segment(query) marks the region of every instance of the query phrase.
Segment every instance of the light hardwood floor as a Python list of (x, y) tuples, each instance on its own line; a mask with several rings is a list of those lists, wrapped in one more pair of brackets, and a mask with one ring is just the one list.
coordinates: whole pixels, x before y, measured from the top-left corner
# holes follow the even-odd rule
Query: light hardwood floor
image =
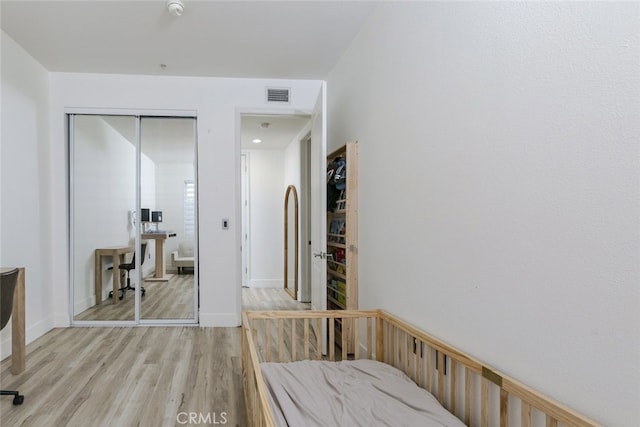
[[(181, 426), (191, 412), (207, 417), (212, 425), (215, 419), (219, 425), (246, 426), (246, 420), (242, 388), (241, 365), (241, 328), (159, 327), (96, 327), (54, 329), (27, 346), (27, 368), (22, 374), (13, 375), (9, 372), (10, 357), (0, 362), (0, 385), (2, 389), (17, 389), (26, 396), (23, 406), (13, 406), (11, 397), (3, 396), (0, 400), (0, 426), (80, 426), (84, 427), (101, 426)], [(309, 305), (296, 303), (281, 289), (243, 289), (243, 308), (248, 309), (306, 309)]]
[[(145, 296), (141, 298), (141, 318), (146, 319), (189, 319), (194, 317), (194, 278), (193, 274), (172, 274), (168, 282), (142, 282), (145, 289)], [(118, 304), (114, 305), (111, 299), (106, 299), (100, 305), (92, 307), (75, 316), (75, 320), (134, 320), (134, 292), (128, 290), (123, 300), (118, 301)]]
[(310, 303), (300, 303), (294, 300), (281, 288), (243, 288), (243, 310), (306, 310), (310, 309)]

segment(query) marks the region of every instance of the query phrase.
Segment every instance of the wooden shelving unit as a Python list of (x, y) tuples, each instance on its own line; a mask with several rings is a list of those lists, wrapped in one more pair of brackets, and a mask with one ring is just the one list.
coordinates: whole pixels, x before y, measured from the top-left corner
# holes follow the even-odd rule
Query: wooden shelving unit
[[(333, 169), (335, 176), (328, 178), (327, 203), (327, 310), (354, 310), (358, 308), (357, 257), (357, 247), (358, 237), (357, 233), (358, 205), (357, 179), (358, 173), (358, 151), (356, 142), (349, 142), (327, 156), (327, 172)], [(349, 320), (344, 326), (340, 320), (335, 319), (335, 341), (337, 345), (341, 345), (343, 332), (347, 334), (348, 352), (353, 353), (354, 338), (351, 325)], [(344, 170), (332, 166), (342, 164), (338, 159), (344, 160)], [(346, 172), (346, 179), (333, 179), (340, 173), (343, 177)]]

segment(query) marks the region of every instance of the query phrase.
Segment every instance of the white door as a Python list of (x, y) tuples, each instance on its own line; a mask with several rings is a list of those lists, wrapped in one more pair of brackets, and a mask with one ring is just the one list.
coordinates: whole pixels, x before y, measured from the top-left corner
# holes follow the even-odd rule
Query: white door
[(326, 304), (326, 182), (326, 84), (323, 81), (312, 116), (311, 136), (311, 236), (313, 259), (312, 257), (311, 286), (311, 309), (316, 310), (326, 310)]
[(241, 239), (242, 267), (242, 287), (249, 287), (248, 262), (248, 235), (249, 231), (248, 224), (248, 213), (249, 209), (248, 202), (248, 153), (241, 153), (241, 202), (242, 222)]
[(301, 234), (300, 243), (300, 259), (301, 271), (300, 302), (311, 303), (311, 278), (312, 260), (313, 256), (311, 242), (312, 237), (311, 230), (311, 213), (310, 209), (311, 193), (310, 185), (311, 175), (311, 136), (309, 133), (301, 142), (301, 172), (300, 223), (301, 225), (300, 230)]

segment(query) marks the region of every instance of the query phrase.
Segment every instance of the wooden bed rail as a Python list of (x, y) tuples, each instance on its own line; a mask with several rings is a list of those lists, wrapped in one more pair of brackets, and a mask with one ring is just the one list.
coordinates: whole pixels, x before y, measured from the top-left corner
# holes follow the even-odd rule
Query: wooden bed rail
[(275, 426), (274, 418), (269, 403), (268, 394), (262, 374), (259, 366), (260, 362), (256, 351), (256, 347), (251, 329), (246, 326), (249, 324), (246, 313), (243, 313), (242, 350), (242, 363), (243, 385), (246, 412), (248, 421), (250, 426), (259, 427), (265, 426), (270, 427)]
[[(341, 310), (337, 311), (243, 311), (243, 366), (245, 401), (249, 421), (252, 426), (274, 426), (274, 420), (259, 364), (263, 362), (285, 362), (313, 359), (335, 360), (358, 359), (374, 359), (391, 365), (401, 370), (421, 387), (432, 393), (441, 404), (468, 426), (520, 426), (524, 427), (539, 426), (599, 426), (596, 422), (531, 389), (525, 385), (400, 319), (382, 310)], [(337, 345), (327, 345), (323, 353), (323, 335), (327, 336), (327, 342)], [(346, 344), (348, 334), (356, 345), (350, 347)]]

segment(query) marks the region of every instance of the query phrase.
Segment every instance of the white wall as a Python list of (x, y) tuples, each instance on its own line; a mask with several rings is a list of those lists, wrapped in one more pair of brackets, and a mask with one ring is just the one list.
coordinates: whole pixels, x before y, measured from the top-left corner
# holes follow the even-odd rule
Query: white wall
[(283, 208), (284, 192), (283, 188), (284, 176), (284, 159), (282, 150), (246, 150), (249, 154), (249, 166), (250, 248), (249, 287), (283, 287), (283, 232)]
[[(51, 109), (52, 183), (52, 256), (54, 292), (53, 299), (57, 327), (68, 325), (66, 289), (69, 281), (66, 269), (67, 259), (64, 243), (68, 231), (66, 226), (65, 137), (63, 123), (65, 108), (81, 109), (90, 108), (156, 111), (165, 114), (169, 112), (195, 112), (197, 116), (199, 191), (200, 324), (204, 326), (236, 326), (240, 324), (240, 186), (239, 163), (240, 151), (238, 138), (241, 110), (258, 112), (262, 109), (273, 111), (279, 109), (267, 105), (264, 98), (265, 86), (273, 85), (291, 87), (293, 100), (283, 111), (286, 115), (298, 109), (308, 112), (313, 108), (321, 81), (203, 78), (51, 73), (52, 105)], [(223, 218), (231, 219), (229, 230), (223, 230), (220, 223)]]
[(640, 3), (430, 3), (384, 3), (376, 9), (328, 79), (330, 149), (349, 140), (360, 140), (359, 302), (362, 308), (383, 307), (607, 425), (628, 426), (639, 420), (640, 361), (640, 226), (640, 151), (640, 50), (638, 34)]
[[(96, 248), (133, 244), (135, 233), (129, 217), (129, 212), (135, 210), (136, 196), (136, 149), (133, 145), (99, 116), (76, 116), (74, 122), (74, 148), (71, 156), (74, 167), (74, 191), (71, 197), (74, 208), (74, 240), (73, 244), (74, 264), (74, 314), (78, 314), (95, 304), (95, 266), (94, 253)], [(111, 286), (113, 270), (102, 270), (103, 298), (107, 296)], [(130, 118), (130, 127), (135, 128), (135, 118)]]
[[(65, 299), (69, 293), (66, 287), (56, 289), (52, 284), (52, 234), (50, 216), (52, 205), (50, 184), (52, 171), (50, 162), (49, 127), (50, 112), (49, 105), (50, 80), (48, 72), (9, 37), (3, 31), (0, 35), (1, 67), (1, 143), (0, 156), (1, 160), (0, 177), (0, 265), (5, 266), (24, 266), (26, 270), (26, 341), (30, 342), (53, 327), (52, 295), (59, 291)], [(11, 353), (11, 329), (8, 325), (0, 335), (0, 360)], [(64, 235), (59, 245), (64, 251), (67, 240)]]
[[(167, 269), (175, 269), (171, 263), (171, 252), (178, 250), (179, 243), (185, 241), (194, 241), (195, 236), (186, 236), (184, 230), (184, 191), (185, 181), (188, 180), (194, 181), (195, 177), (194, 165), (191, 163), (174, 163), (165, 162), (161, 163), (156, 163), (156, 187), (155, 191), (156, 197), (156, 209), (163, 211), (163, 223), (159, 225), (160, 229), (175, 231), (176, 237), (165, 240), (165, 265)], [(155, 248), (151, 248), (154, 253)]]

